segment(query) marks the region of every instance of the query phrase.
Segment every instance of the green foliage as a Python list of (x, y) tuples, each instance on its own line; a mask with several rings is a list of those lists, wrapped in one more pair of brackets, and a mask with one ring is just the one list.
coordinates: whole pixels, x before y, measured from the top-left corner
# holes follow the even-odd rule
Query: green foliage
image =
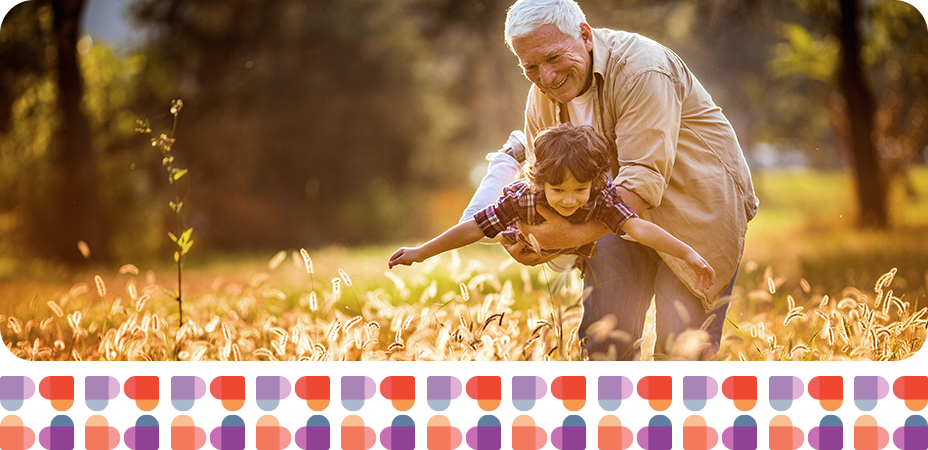
[(826, 83), (833, 83), (838, 60), (840, 45), (838, 41), (833, 35), (817, 36), (798, 24), (783, 25), (783, 33), (787, 41), (776, 46), (776, 55), (769, 63), (770, 70), (775, 78), (796, 75), (804, 76), (814, 80)]
[[(66, 172), (74, 169), (61, 162), (62, 143), (56, 135), (61, 125), (61, 114), (58, 109), (57, 74), (54, 69), (55, 42), (53, 37), (51, 8), (26, 1), (14, 8), (4, 20), (0, 49), (4, 70), (0, 83), (0, 99), (9, 98), (9, 105), (0, 102), (0, 119), (8, 114), (8, 122), (0, 121), (0, 253), (25, 258), (38, 254), (33, 242), (49, 238), (35, 233), (46, 233), (55, 226), (68, 226), (54, 202)], [(160, 214), (150, 206), (150, 197), (154, 194), (149, 179), (151, 166), (143, 160), (133, 128), (135, 115), (132, 110), (142, 87), (140, 81), (147, 58), (137, 54), (118, 56), (111, 47), (93, 43), (88, 35), (80, 39), (77, 51), (84, 95), (81, 109), (88, 119), (93, 138), (92, 151), (98, 176), (98, 196), (103, 222), (114, 232), (107, 249), (92, 248), (91, 256), (106, 252), (122, 260), (146, 258), (161, 247)]]
[(885, 68), (883, 73), (876, 74), (878, 80), (895, 81), (904, 80), (907, 88), (913, 94), (928, 94), (928, 29), (924, 17), (911, 5), (902, 1), (882, 1), (874, 4), (869, 15), (872, 25), (871, 39), (866, 43), (864, 50), (865, 58), (873, 64), (881, 63)]
[(135, 104), (141, 90), (141, 76), (146, 65), (146, 58), (141, 55), (132, 55), (122, 58), (116, 56), (113, 49), (104, 45), (93, 45), (81, 54), (81, 65), (85, 86), (84, 110), (88, 117), (94, 134), (94, 147), (100, 171), (101, 200), (104, 211), (113, 227), (114, 235), (110, 244), (112, 251), (117, 257), (136, 260), (150, 256), (163, 247), (160, 236), (160, 211), (150, 205), (156, 194), (150, 181), (153, 165), (149, 163), (144, 150), (139, 148), (135, 127)]

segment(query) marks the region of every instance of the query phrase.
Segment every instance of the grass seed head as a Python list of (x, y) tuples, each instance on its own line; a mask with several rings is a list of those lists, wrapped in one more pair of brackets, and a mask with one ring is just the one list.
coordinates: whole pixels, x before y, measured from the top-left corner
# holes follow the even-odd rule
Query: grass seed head
[(135, 305), (135, 307), (136, 311), (141, 312), (144, 307), (146, 303), (150, 298), (150, 296), (148, 295), (143, 295), (143, 296), (139, 298)]
[(278, 268), (282, 262), (286, 259), (287, 251), (281, 250), (272, 258), (268, 265), (268, 270), (274, 270)]
[(358, 315), (360, 316), (356, 316), (347, 322), (344, 327), (344, 331), (347, 333), (349, 329), (362, 320), (362, 316)]
[(406, 331), (411, 324), (414, 317), (411, 313), (410, 315), (406, 317), (402, 325), (401, 330)]
[[(64, 316), (64, 313), (57, 303), (53, 301), (48, 301), (47, 304), (52, 311), (56, 316), (60, 318)], [(12, 317), (10, 319), (14, 320), (16, 319)]]
[(81, 240), (80, 239), (77, 243), (77, 247), (82, 256), (86, 259), (90, 258), (90, 249), (87, 243)]
[(106, 287), (103, 280), (99, 275), (95, 275), (94, 280), (96, 285), (97, 291), (100, 297), (105, 297), (106, 295)]
[(307, 251), (303, 248), (300, 248), (300, 253), (304, 262), (304, 266), (307, 273), (312, 274), (314, 273), (313, 263)]
[(318, 308), (318, 300), (317, 295), (314, 291), (310, 293), (309, 307), (312, 312), (316, 312)]
[(338, 271), (340, 279), (342, 280), (347, 287), (351, 287), (352, 283), (351, 279), (345, 271), (340, 268), (336, 271)]
[(534, 253), (539, 254), (541, 253), (541, 247), (538, 242), (536, 237), (533, 234), (529, 233), (528, 238), (529, 242)]
[(888, 286), (891, 284), (894, 277), (897, 272), (897, 268), (893, 268), (888, 272), (880, 277), (875, 284), (874, 292), (879, 292), (883, 290), (883, 288)]

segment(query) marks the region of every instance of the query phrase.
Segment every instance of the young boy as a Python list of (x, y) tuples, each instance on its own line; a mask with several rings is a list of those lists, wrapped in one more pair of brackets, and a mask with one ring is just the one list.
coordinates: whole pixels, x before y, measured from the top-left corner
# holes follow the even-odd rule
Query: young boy
[[(545, 220), (535, 210), (538, 203), (549, 207), (575, 224), (598, 219), (617, 235), (625, 234), (642, 244), (684, 260), (698, 277), (695, 287), (700, 290), (708, 289), (715, 281), (715, 272), (699, 254), (655, 224), (641, 219), (615, 192), (615, 187), (608, 174), (609, 162), (608, 146), (604, 136), (589, 126), (578, 126), (566, 123), (542, 131), (535, 139), (535, 162), (526, 164), (525, 171), (526, 177), (506, 186), (498, 202), (475, 214), (473, 220), (460, 223), (419, 247), (403, 247), (396, 251), (389, 260), (389, 267), (420, 262), (435, 255), (476, 242), (485, 236), (491, 238), (501, 233), (504, 240), (525, 239), (514, 224), (519, 221), (532, 224)], [(551, 254), (571, 253), (590, 258), (595, 252), (595, 242), (578, 248), (540, 251)]]

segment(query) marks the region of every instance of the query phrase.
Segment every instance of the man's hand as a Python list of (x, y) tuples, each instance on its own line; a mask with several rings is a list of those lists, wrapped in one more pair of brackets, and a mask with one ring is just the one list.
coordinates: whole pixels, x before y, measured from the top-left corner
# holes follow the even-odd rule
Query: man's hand
[(536, 208), (536, 212), (546, 219), (545, 223), (531, 225), (521, 222), (517, 223), (522, 236), (534, 235), (541, 248), (546, 249), (558, 249), (578, 247), (595, 241), (609, 233), (608, 228), (600, 222), (594, 220), (579, 224), (573, 224), (549, 207), (539, 204)]
[(527, 247), (520, 241), (516, 241), (515, 243), (508, 245), (504, 244), (504, 247), (513, 259), (522, 264), (528, 266), (534, 266), (545, 263), (551, 260), (556, 256), (552, 255), (546, 255), (535, 253), (531, 248)]

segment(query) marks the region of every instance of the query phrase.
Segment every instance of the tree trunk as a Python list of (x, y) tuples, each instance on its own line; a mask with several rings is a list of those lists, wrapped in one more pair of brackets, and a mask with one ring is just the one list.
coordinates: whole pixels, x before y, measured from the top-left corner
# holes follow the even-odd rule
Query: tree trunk
[(842, 50), (839, 71), (839, 88), (847, 102), (846, 112), (849, 126), (850, 148), (853, 157), (861, 225), (865, 227), (888, 228), (887, 195), (887, 184), (880, 163), (880, 159), (872, 138), (874, 126), (875, 101), (866, 80), (860, 58), (861, 42), (858, 28), (859, 16), (859, 0), (840, 0), (841, 16), (837, 31)]
[(76, 51), (80, 18), (86, 0), (50, 0), (54, 15), (54, 31), (57, 50), (56, 66), (58, 74), (58, 103), (61, 120), (57, 141), (60, 146), (59, 161), (63, 177), (55, 203), (59, 205), (59, 215), (55, 225), (56, 231), (45, 238), (53, 240), (52, 255), (65, 262), (80, 262), (83, 258), (77, 247), (78, 241), (85, 241), (96, 260), (108, 258), (107, 237), (99, 203), (98, 188), (98, 174), (89, 122), (81, 107), (84, 95), (83, 83)]

